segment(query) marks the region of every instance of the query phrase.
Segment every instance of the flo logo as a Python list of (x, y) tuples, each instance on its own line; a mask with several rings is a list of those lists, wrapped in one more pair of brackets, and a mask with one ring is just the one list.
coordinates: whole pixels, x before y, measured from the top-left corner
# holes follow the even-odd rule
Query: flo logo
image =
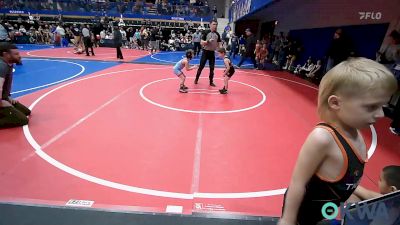
[(359, 12), (360, 18), (360, 20), (380, 20), (382, 17), (382, 13), (380, 12)]
[[(375, 219), (373, 218), (388, 219), (389, 217), (388, 209), (383, 202), (378, 202), (380, 203), (360, 204), (356, 203), (354, 208), (350, 210), (350, 204), (345, 206), (342, 202), (340, 208), (340, 216), (342, 220), (346, 215), (346, 219), (350, 220), (354, 220), (354, 217), (357, 216), (356, 220), (362, 220), (366, 218), (370, 220)], [(323, 217), (330, 220), (334, 219), (338, 216), (339, 212), (339, 208), (335, 203), (329, 202), (324, 204), (321, 210)], [(356, 210), (356, 215), (355, 213)]]

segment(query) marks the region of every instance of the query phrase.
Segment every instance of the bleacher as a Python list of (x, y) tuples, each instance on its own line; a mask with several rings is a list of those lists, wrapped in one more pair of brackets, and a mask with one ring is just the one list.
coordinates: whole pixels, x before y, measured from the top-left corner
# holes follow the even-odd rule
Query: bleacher
[(65, 16), (101, 16), (118, 17), (122, 14), (124, 18), (141, 18), (167, 20), (188, 20), (199, 21), (203, 20), (208, 21), (211, 17), (209, 7), (202, 4), (190, 4), (187, 0), (178, 1), (174, 0), (155, 2), (150, 2), (141, 0), (131, 1), (92, 0), (54, 0), (50, 1), (38, 0), (23, 0), (19, 1), (7, 0), (0, 0), (0, 13), (11, 14), (28, 14), (55, 15), (61, 14)]

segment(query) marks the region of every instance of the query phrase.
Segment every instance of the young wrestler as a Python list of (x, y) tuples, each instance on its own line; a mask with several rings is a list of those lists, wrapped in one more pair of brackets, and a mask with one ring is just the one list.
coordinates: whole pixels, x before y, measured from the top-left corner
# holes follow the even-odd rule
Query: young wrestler
[(320, 85), (318, 99), (318, 112), (323, 123), (319, 124), (309, 135), (300, 152), (294, 169), (289, 187), (285, 195), (283, 213), (278, 225), (314, 225), (323, 219), (321, 210), (323, 205), (328, 202), (332, 202), (338, 205), (348, 199), (357, 187), (363, 174), (364, 165), (367, 160), (367, 150), (362, 136), (359, 129), (365, 128), (374, 123), (380, 118), (384, 116), (382, 106), (386, 104), (391, 96), (397, 88), (397, 82), (392, 73), (379, 63), (365, 58), (353, 58), (339, 64), (329, 71), (323, 78)]
[(194, 53), (193, 50), (187, 50), (184, 58), (178, 62), (177, 62), (173, 68), (174, 73), (180, 80), (180, 85), (179, 92), (181, 93), (185, 93), (189, 92), (186, 90), (188, 89), (184, 84), (186, 77), (183, 72), (182, 69), (186, 68), (187, 71), (197, 68), (198, 67), (194, 66), (190, 67), (189, 62), (193, 57)]
[(225, 68), (224, 75), (224, 85), (223, 89), (219, 90), (221, 94), (227, 94), (228, 92), (228, 82), (235, 72), (235, 70), (230, 59), (229, 58), (226, 54), (226, 52), (225, 48), (220, 48), (217, 50), (219, 54), (219, 57), (224, 59), (224, 63), (226, 70)]

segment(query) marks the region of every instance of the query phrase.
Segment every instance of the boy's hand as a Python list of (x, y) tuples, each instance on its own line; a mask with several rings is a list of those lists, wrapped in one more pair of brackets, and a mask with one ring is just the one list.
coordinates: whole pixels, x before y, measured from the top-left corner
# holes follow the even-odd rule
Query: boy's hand
[(285, 220), (281, 219), (280, 219), (277, 224), (278, 225), (297, 225), (294, 223), (287, 223)]
[(18, 103), (18, 101), (13, 99), (10, 97), (9, 98), (9, 102), (13, 105), (17, 103)]

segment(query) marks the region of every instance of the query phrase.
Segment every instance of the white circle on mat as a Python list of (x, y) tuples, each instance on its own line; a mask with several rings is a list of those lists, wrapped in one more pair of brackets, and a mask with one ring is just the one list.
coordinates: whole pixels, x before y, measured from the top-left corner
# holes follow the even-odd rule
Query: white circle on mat
[[(252, 198), (274, 196), (285, 194), (286, 188), (271, 190), (248, 192), (222, 193), (206, 193), (202, 192), (188, 193), (171, 192), (138, 187), (123, 184), (96, 177), (77, 170), (64, 164), (53, 158), (45, 152), (43, 151), (41, 147), (33, 137), (30, 131), (29, 124), (24, 126), (23, 127), (23, 131), (27, 140), (34, 149), (37, 155), (52, 165), (61, 170), (72, 175), (93, 183), (112, 188), (129, 192), (153, 196), (180, 199), (192, 199), (196, 198), (215, 199), (235, 199)], [(67, 86), (86, 80), (108, 75), (139, 70), (153, 70), (171, 68), (169, 67), (162, 67), (158, 68), (153, 68), (135, 69), (111, 72), (87, 77), (64, 84), (49, 91), (41, 96), (32, 103), (29, 108), (32, 110), (39, 102), (52, 93)], [(250, 72), (243, 72), (249, 74), (267, 77), (282, 80), (311, 88), (318, 91), (318, 89), (312, 86), (302, 83), (283, 78), (272, 76), (267, 74), (263, 74)], [(373, 126), (371, 124), (372, 139), (372, 143), (368, 151), (369, 159), (376, 149), (377, 143), (377, 135)], [(136, 73), (128, 73), (132, 75)]]
[[(262, 99), (256, 104), (252, 106), (240, 109), (232, 110), (211, 111), (203, 110), (196, 110), (184, 109), (173, 107), (167, 106), (156, 102), (146, 97), (143, 92), (145, 88), (156, 83), (159, 83), (163, 81), (170, 80), (176, 80), (176, 78), (164, 78), (166, 79), (162, 79), (150, 82), (142, 87), (139, 92), (141, 97), (147, 102), (156, 106), (167, 109), (181, 112), (194, 113), (213, 114), (234, 113), (246, 111), (254, 109), (262, 105), (266, 100), (266, 96), (263, 91), (262, 91), (256, 87), (242, 82), (232, 80), (229, 82), (237, 83), (254, 89), (260, 93), (262, 97)], [(214, 79), (218, 79), (222, 80), (223, 79), (217, 78)], [(187, 77), (190, 78), (192, 77)]]

